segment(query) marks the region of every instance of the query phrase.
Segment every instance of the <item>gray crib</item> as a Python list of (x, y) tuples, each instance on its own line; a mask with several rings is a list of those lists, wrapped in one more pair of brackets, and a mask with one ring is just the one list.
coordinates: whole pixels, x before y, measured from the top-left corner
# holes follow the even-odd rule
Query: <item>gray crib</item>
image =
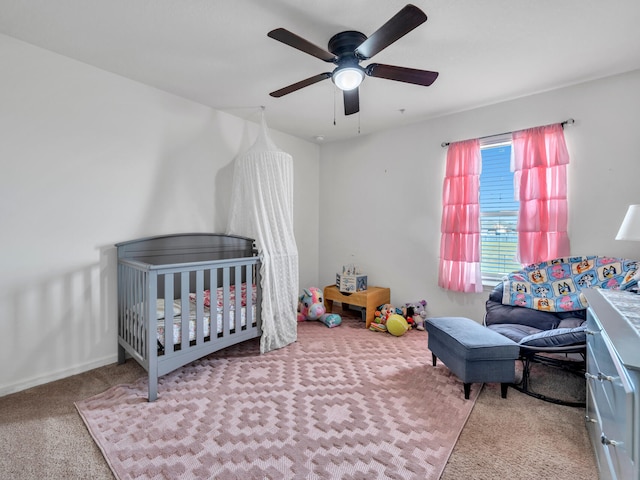
[(157, 400), (159, 377), (210, 353), (261, 335), (260, 307), (261, 303), (260, 274), (260, 262), (252, 239), (238, 236), (207, 233), (191, 233), (152, 237), (117, 243), (118, 261), (118, 363), (124, 363), (128, 354), (144, 367), (148, 374), (148, 402)]

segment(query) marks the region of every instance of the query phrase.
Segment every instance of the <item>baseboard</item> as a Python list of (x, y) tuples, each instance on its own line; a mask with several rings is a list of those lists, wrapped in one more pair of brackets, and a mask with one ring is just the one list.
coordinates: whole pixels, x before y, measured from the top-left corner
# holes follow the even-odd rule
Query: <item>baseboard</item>
[(117, 362), (117, 354), (113, 354), (93, 361), (56, 372), (52, 372), (42, 376), (36, 377), (11, 384), (0, 386), (0, 397), (15, 393), (34, 387), (65, 378)]

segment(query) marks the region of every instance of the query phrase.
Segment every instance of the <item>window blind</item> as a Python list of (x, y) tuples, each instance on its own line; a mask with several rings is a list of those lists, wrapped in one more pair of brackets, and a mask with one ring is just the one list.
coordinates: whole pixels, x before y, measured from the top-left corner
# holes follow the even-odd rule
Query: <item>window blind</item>
[(519, 202), (514, 197), (513, 174), (510, 170), (511, 143), (492, 146), (485, 146), (481, 148), (482, 163), (482, 171), (480, 177), (480, 216), (481, 238), (481, 266), (483, 282), (487, 284), (494, 284), (498, 281), (507, 273), (522, 268), (516, 260), (517, 243), (518, 239), (516, 230)]

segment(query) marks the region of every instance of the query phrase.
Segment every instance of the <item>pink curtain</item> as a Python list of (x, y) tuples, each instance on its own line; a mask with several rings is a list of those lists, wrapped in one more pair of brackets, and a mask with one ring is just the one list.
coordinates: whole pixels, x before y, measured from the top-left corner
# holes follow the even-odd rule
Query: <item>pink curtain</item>
[(568, 214), (567, 189), (567, 167), (569, 159), (561, 123), (547, 126), (538, 127), (513, 133), (512, 164), (516, 193), (516, 197), (521, 202), (518, 218), (518, 260), (524, 264), (531, 264), (570, 255), (569, 239), (567, 234)]
[(481, 157), (479, 139), (449, 144), (443, 190), (443, 209), (441, 225), (441, 235), (439, 277), (438, 283), (440, 287), (453, 291), (478, 293), (482, 291), (482, 283), (480, 261), (479, 178), (481, 170)]

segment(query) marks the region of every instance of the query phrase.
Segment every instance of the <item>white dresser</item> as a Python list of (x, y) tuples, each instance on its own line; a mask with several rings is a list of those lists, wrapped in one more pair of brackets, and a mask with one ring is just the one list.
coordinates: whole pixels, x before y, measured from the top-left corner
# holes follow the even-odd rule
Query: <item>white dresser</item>
[(587, 317), (587, 395), (586, 424), (595, 452), (601, 479), (631, 480), (640, 478), (640, 295), (614, 290), (593, 289), (585, 291), (589, 306)]

